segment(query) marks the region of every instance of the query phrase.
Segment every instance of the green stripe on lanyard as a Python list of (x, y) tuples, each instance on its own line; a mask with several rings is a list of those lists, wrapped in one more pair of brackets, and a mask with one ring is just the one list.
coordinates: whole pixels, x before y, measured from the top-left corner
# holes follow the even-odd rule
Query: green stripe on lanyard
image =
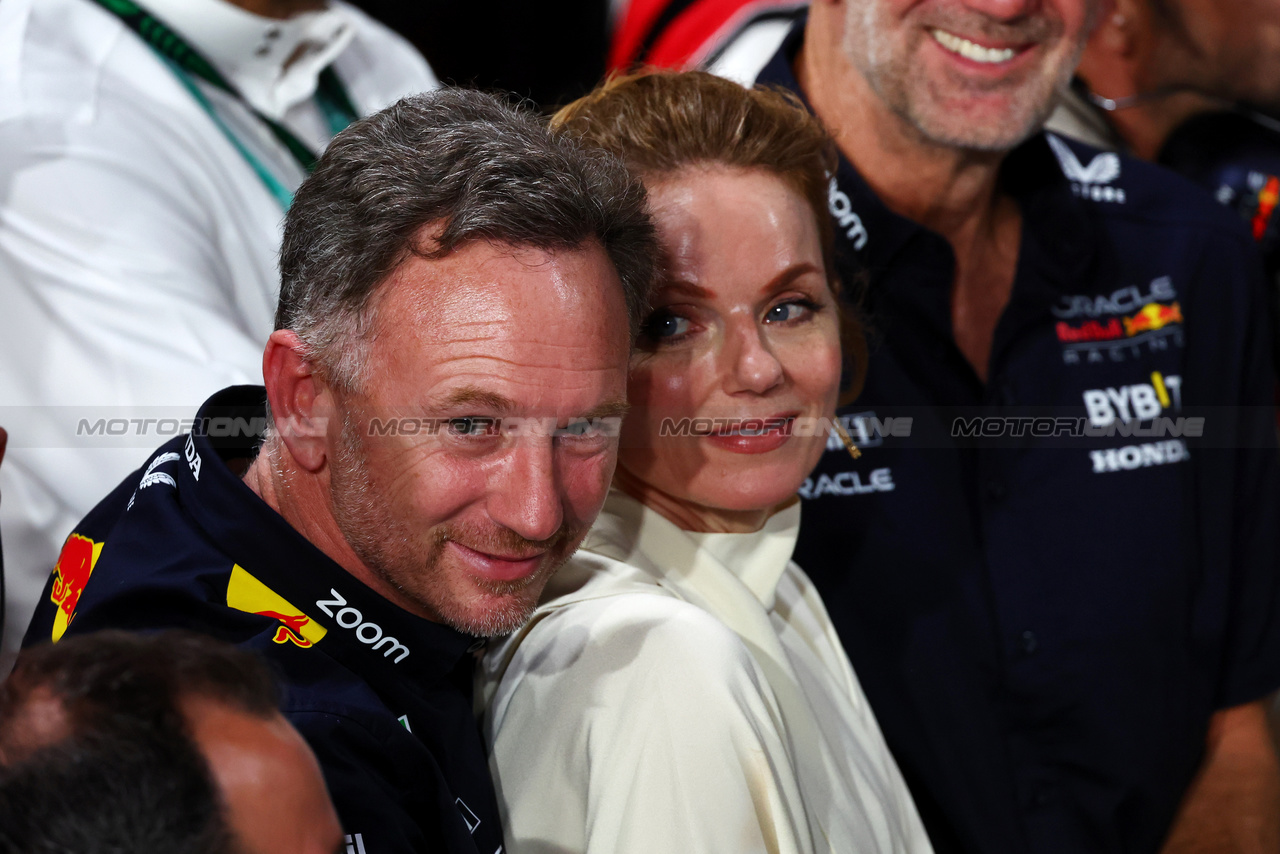
[[(195, 76), (236, 98), (259, 119), (286, 148), (305, 172), (309, 173), (315, 165), (318, 156), (289, 130), (252, 107), (209, 61), (164, 23), (131, 0), (93, 0), (123, 22), (157, 53), (263, 182), (286, 211), (292, 201), (292, 194), (252, 153), (217, 113), (208, 99), (191, 78)], [(336, 134), (358, 118), (358, 113), (336, 73), (329, 67), (321, 72), (315, 97), (332, 133)]]
[(332, 134), (336, 135), (359, 117), (359, 113), (332, 67), (326, 67), (319, 75), (318, 85), (315, 97), (330, 126)]
[(232, 131), (217, 113), (204, 94), (190, 77), (172, 60), (162, 54), (161, 59), (169, 66), (182, 84), (207, 113), (232, 145), (254, 171), (284, 210), (287, 211), (292, 201), (292, 192), (277, 179), (248, 149)]

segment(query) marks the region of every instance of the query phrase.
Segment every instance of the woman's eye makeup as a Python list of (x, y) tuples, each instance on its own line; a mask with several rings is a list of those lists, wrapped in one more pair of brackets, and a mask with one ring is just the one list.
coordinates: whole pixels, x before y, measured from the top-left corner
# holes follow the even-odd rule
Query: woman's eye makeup
[(659, 309), (653, 312), (644, 325), (644, 333), (652, 341), (659, 342), (676, 338), (687, 333), (691, 327), (691, 320), (668, 310)]
[[(693, 317), (685, 316), (682, 311), (696, 313), (697, 309), (670, 306), (654, 310), (643, 325), (642, 334), (651, 344), (660, 345), (677, 341), (699, 328)], [(823, 310), (823, 304), (810, 298), (799, 296), (790, 296), (766, 309), (762, 320), (767, 323), (791, 323), (803, 321)]]
[(804, 298), (794, 298), (775, 305), (768, 309), (765, 315), (765, 322), (784, 322), (798, 320), (815, 313), (821, 310), (822, 306), (811, 300)]

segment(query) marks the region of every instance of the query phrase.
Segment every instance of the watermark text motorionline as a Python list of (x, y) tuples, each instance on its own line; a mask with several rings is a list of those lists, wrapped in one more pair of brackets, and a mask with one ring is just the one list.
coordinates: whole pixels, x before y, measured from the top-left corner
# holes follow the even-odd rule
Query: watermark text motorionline
[(1100, 424), (1086, 417), (1057, 416), (976, 416), (972, 417), (957, 417), (952, 421), (951, 434), (953, 438), (976, 438), (1029, 437), (1046, 438), (1069, 437), (1184, 437), (1197, 438), (1203, 435), (1205, 417), (1170, 417), (1162, 416), (1144, 420), (1116, 420)]

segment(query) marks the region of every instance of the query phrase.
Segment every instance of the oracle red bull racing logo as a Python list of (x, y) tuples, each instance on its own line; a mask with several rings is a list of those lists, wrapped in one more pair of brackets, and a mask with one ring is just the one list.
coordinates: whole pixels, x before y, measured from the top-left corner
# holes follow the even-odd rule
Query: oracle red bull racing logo
[(63, 636), (73, 619), (81, 596), (97, 562), (104, 544), (77, 534), (71, 534), (65, 542), (53, 572), (54, 576), (50, 600), (59, 607), (55, 614), (51, 637), (56, 642)]
[(234, 565), (228, 585), (227, 596), (227, 605), (234, 609), (275, 619), (280, 621), (272, 641), (278, 644), (291, 644), (301, 648), (310, 648), (327, 634), (327, 629), (320, 625), (265, 584), (238, 565)]
[(1162, 276), (1152, 280), (1146, 287), (1130, 286), (1121, 288), (1109, 294), (1079, 295), (1064, 296), (1051, 310), (1057, 320), (1054, 325), (1055, 334), (1062, 346), (1064, 364), (1088, 364), (1104, 362), (1123, 362), (1143, 354), (1183, 346), (1183, 315), (1177, 292), (1170, 277)]

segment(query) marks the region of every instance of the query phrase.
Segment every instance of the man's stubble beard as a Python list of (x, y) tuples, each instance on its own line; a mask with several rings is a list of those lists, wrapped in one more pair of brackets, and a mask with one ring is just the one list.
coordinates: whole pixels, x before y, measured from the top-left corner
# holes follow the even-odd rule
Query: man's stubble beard
[[(851, 5), (844, 34), (843, 52), (887, 108), (906, 124), (926, 143), (943, 148), (999, 153), (1011, 150), (1041, 129), (1068, 86), (1085, 44), (1082, 38), (1071, 58), (1052, 74), (1020, 87), (1006, 113), (1011, 118), (979, 126), (971, 123), (960, 126), (925, 86), (915, 85), (911, 65), (913, 43), (903, 43), (901, 51), (894, 52), (895, 43), (884, 36), (887, 29), (876, 14), (882, 7), (874, 0), (864, 0), (860, 9)], [(934, 15), (930, 22), (941, 29), (986, 37), (996, 41), (1045, 42), (1062, 29), (1059, 22), (1037, 17), (1017, 26), (995, 24), (972, 16)], [(933, 38), (920, 29), (920, 40)], [(895, 35), (906, 31), (912, 26), (906, 24)]]
[[(390, 512), (391, 503), (381, 498), (371, 475), (356, 421), (344, 412), (341, 441), (330, 463), (330, 499), (335, 523), (354, 552), (369, 571), (438, 621), (466, 634), (482, 637), (507, 635), (526, 624), (548, 579), (574, 552), (587, 530), (575, 531), (564, 526), (545, 542), (532, 542), (507, 529), (482, 530), (457, 524), (437, 526), (425, 543)], [(497, 598), (496, 603), (470, 602), (480, 609), (468, 608), (445, 580), (444, 557), (450, 540), (487, 553), (510, 553), (542, 548), (548, 552), (543, 565), (529, 577), (512, 581), (495, 581), (468, 574), (468, 580), (484, 594)]]

